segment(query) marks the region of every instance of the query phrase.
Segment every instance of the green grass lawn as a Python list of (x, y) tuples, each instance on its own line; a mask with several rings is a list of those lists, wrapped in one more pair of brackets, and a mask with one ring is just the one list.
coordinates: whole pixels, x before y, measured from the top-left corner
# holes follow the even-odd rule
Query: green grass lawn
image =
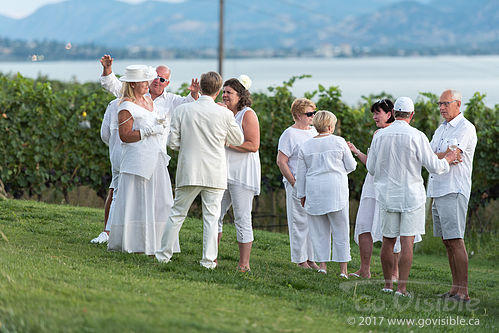
[[(369, 280), (342, 280), (338, 278), (339, 266), (330, 262), (327, 276), (298, 268), (290, 262), (288, 235), (256, 230), (251, 263), (252, 273), (237, 273), (238, 250), (233, 225), (226, 226), (219, 251), (219, 267), (211, 272), (199, 266), (202, 248), (202, 223), (195, 219), (187, 219), (180, 233), (181, 252), (168, 264), (160, 264), (149, 256), (108, 252), (105, 245), (93, 245), (88, 242), (102, 229), (103, 210), (53, 205), (30, 201), (0, 200), (0, 332), (274, 332), (413, 331), (498, 331), (498, 280), (497, 254), (475, 255), (470, 261), (469, 273), (471, 302), (467, 304), (442, 301), (434, 296), (449, 289), (450, 275), (446, 256), (415, 254), (408, 287), (415, 297), (403, 299), (381, 293), (382, 279), (378, 247), (373, 256), (373, 278)], [(359, 268), (358, 247), (352, 242), (352, 260), (349, 271)], [(387, 322), (393, 319), (415, 319), (413, 324)], [(456, 324), (463, 319), (467, 325)]]

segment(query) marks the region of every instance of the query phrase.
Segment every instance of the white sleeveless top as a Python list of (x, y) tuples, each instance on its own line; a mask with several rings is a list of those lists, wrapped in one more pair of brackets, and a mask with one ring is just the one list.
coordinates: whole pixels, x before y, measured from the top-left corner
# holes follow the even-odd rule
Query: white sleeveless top
[[(122, 153), (120, 167), (120, 172), (132, 174), (140, 176), (149, 180), (156, 168), (158, 160), (160, 154), (164, 154), (167, 162), (171, 159), (166, 152), (166, 147), (162, 145), (161, 135), (153, 135), (143, 138), (139, 142), (128, 143), (122, 142)], [(138, 130), (145, 127), (151, 127), (157, 124), (157, 113), (154, 108), (152, 112), (130, 101), (123, 101), (118, 107), (118, 113), (122, 110), (128, 110), (134, 119), (132, 130)]]
[[(259, 152), (252, 152), (242, 153), (226, 147), (226, 157), (228, 168), (228, 178), (227, 180), (228, 184), (232, 184), (241, 185), (246, 188), (253, 191), (258, 196), (260, 192), (261, 174), (261, 170)], [(242, 123), (245, 113), (248, 111), (255, 113), (251, 108), (246, 107), (236, 113), (235, 117), (236, 122), (244, 133)]]

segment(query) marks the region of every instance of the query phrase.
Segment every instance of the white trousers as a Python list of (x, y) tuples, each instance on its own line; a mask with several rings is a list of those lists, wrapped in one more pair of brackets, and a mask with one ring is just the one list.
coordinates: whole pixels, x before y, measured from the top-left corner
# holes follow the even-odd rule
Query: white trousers
[(159, 261), (168, 263), (173, 255), (175, 242), (192, 203), (199, 193), (201, 194), (203, 219), (203, 249), (201, 265), (207, 268), (215, 268), (217, 264), (213, 261), (217, 258), (218, 250), (217, 240), (218, 232), (217, 224), (220, 214), (220, 207), (224, 189), (211, 188), (200, 186), (183, 186), (176, 189), (174, 203), (166, 225), (166, 228), (161, 241), (161, 249), (156, 252), (156, 257)]
[[(322, 215), (309, 215), (310, 236), (314, 250), (314, 261), (321, 262), (326, 262), (330, 261), (339, 262), (347, 262), (351, 260), (350, 251), (349, 222), (349, 210), (348, 205), (346, 207), (339, 211), (329, 213)], [(331, 256), (331, 234), (333, 239), (332, 252), (332, 259)]]
[(234, 221), (236, 229), (236, 238), (239, 243), (248, 243), (253, 241), (252, 216), (251, 214), (254, 195), (254, 191), (248, 189), (241, 185), (232, 184), (228, 184), (228, 188), (224, 193), (221, 204), (221, 212), (218, 224), (218, 231), (220, 234), (223, 230), (223, 218), (232, 204), (234, 216)]
[(309, 260), (313, 260), (313, 250), (309, 235), (309, 229), (308, 214), (302, 206), (300, 201), (297, 197), (296, 191), (292, 185), (285, 181), (286, 201), (286, 206), (288, 226), (290, 240), (291, 260), (294, 263), (301, 263)]

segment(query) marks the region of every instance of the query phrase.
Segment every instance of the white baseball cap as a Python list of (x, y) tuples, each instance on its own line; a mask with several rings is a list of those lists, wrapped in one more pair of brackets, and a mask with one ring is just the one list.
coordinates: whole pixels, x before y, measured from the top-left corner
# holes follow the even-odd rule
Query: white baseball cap
[(407, 97), (399, 97), (395, 102), (394, 107), (394, 111), (409, 112), (414, 112), (414, 104), (411, 98)]

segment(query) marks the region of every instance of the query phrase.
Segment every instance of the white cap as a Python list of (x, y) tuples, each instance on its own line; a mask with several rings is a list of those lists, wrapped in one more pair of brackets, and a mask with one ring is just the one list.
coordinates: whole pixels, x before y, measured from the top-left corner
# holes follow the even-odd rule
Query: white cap
[(409, 112), (414, 112), (414, 104), (411, 98), (407, 97), (399, 97), (395, 102), (394, 107), (394, 111)]

